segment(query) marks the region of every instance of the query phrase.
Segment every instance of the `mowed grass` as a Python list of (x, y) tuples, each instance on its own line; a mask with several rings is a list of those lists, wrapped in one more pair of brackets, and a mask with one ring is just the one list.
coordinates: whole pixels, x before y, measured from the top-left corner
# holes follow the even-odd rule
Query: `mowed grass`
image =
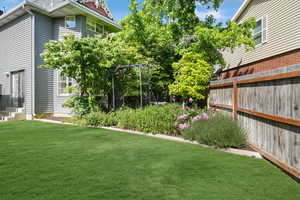
[(155, 200), (300, 200), (300, 185), (294, 181), (268, 162), (261, 160), (238, 156), (203, 148), (189, 144), (185, 144), (125, 133), (98, 129), (49, 124), (32, 121), (28, 122), (18, 122), (0, 123), (0, 200), (7, 200)]

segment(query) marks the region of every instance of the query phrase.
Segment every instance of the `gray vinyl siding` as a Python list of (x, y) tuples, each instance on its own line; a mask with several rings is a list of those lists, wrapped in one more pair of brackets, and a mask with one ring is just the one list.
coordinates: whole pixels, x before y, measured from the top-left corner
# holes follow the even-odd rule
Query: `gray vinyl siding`
[(24, 84), (25, 110), (26, 114), (32, 114), (32, 56), (32, 19), (31, 15), (27, 14), (0, 27), (0, 85), (2, 85), (2, 95), (7, 96), (11, 95), (11, 87), (10, 82), (11, 76), (7, 77), (5, 72), (12, 72), (17, 71), (24, 70)]
[(42, 113), (53, 113), (54, 109), (53, 103), (54, 99), (53, 78), (54, 80), (53, 74), (54, 76), (53, 70), (43, 69), (38, 66), (43, 65), (43, 60), (40, 54), (44, 51), (44, 47), (47, 42), (53, 38), (52, 28), (53, 24), (52, 19), (44, 15), (40, 14), (36, 14), (35, 17), (35, 62), (36, 66), (35, 71), (35, 111), (37, 114)]
[(57, 18), (53, 19), (53, 39), (56, 40), (63, 40), (65, 35), (72, 34), (76, 36), (77, 37), (81, 37), (82, 35), (82, 16), (76, 16), (76, 27), (74, 28), (66, 28), (65, 25), (65, 19), (64, 17), (60, 18)]
[[(53, 19), (53, 39), (56, 40), (63, 40), (64, 36), (68, 34), (72, 34), (76, 36), (77, 37), (82, 37), (82, 29), (85, 23), (84, 22), (84, 17), (80, 16), (76, 16), (76, 27), (71, 29), (67, 28), (65, 28), (65, 18), (59, 18)], [(60, 96), (58, 93), (58, 73), (56, 70), (54, 73), (54, 113), (57, 114), (67, 114), (71, 113), (71, 110), (67, 108), (63, 107), (63, 105), (68, 98), (70, 97), (68, 96)]]
[(262, 18), (263, 16), (267, 16), (268, 20), (267, 35), (268, 33), (267, 39), (268, 38), (267, 42), (261, 45), (256, 46), (255, 50), (249, 52), (245, 52), (242, 47), (238, 49), (232, 54), (228, 51), (224, 52), (224, 57), (227, 64), (227, 68), (231, 68), (243, 65), (257, 61), (266, 58), (274, 56), (293, 50), (300, 48), (300, 33), (299, 29), (300, 25), (300, 0), (253, 0), (248, 6), (237, 20), (238, 24), (243, 22), (251, 17), (256, 17), (256, 19)]

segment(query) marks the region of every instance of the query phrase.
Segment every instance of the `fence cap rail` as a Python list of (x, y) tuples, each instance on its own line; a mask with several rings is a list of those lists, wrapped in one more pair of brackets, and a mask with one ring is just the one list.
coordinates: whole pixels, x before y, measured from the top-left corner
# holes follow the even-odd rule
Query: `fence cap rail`
[(296, 64), (298, 65), (294, 65), (286, 67), (259, 73), (253, 74), (237, 77), (235, 77), (231, 79), (226, 79), (217, 81), (213, 81), (209, 84), (211, 89), (225, 87), (232, 86), (234, 81), (236, 80), (238, 85), (246, 84), (262, 82), (277, 80), (293, 78), (298, 77), (300, 77), (300, 64)]

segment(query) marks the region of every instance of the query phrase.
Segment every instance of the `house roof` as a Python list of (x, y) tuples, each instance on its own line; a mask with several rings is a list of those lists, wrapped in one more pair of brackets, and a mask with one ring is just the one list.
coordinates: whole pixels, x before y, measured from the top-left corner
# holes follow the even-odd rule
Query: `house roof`
[(105, 9), (101, 7), (97, 8), (94, 2), (84, 2), (86, 3), (81, 3), (81, 4), (90, 9), (98, 13), (103, 16), (108, 18), (111, 19), (109, 15)]
[(232, 21), (236, 21), (247, 7), (250, 3), (252, 0), (244, 0), (243, 4), (241, 6), (235, 14), (231, 20)]
[(102, 21), (111, 27), (115, 30), (120, 30), (121, 26), (115, 21), (111, 18), (110, 17), (109, 13), (107, 13), (105, 9), (101, 8), (96, 8), (96, 5), (94, 8), (91, 4), (84, 5), (74, 0), (67, 0), (60, 4), (55, 7), (49, 9), (43, 8), (36, 4), (26, 0), (20, 4), (16, 7), (10, 11), (1, 16), (0, 17), (0, 27), (5, 24), (23, 15), (28, 11), (26, 10), (34, 10), (42, 13), (51, 17), (60, 17), (64, 15), (64, 13), (68, 15), (72, 14), (71, 13), (84, 15), (91, 16), (98, 19)]

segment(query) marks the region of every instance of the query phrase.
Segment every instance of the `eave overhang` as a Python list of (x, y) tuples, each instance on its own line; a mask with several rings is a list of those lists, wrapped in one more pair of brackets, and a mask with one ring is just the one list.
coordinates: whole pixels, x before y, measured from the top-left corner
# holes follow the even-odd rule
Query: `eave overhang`
[(245, 0), (241, 6), (232, 18), (231, 21), (236, 22), (237, 22), (237, 21), (240, 16), (250, 3), (252, 0)]
[(9, 22), (27, 13), (25, 9), (29, 9), (46, 15), (53, 18), (57, 17), (61, 17), (71, 15), (81, 15), (91, 17), (100, 20), (113, 31), (120, 31), (122, 28), (118, 23), (88, 8), (73, 0), (69, 0), (67, 1), (62, 3), (56, 6), (49, 10), (47, 10), (31, 2), (27, 1), (25, 1), (10, 11), (6, 13), (0, 17), (0, 27)]
[(22, 3), (13, 9), (1, 16), (0, 17), (0, 27), (9, 22), (25, 14), (27, 12), (23, 9), (24, 5), (24, 2)]

